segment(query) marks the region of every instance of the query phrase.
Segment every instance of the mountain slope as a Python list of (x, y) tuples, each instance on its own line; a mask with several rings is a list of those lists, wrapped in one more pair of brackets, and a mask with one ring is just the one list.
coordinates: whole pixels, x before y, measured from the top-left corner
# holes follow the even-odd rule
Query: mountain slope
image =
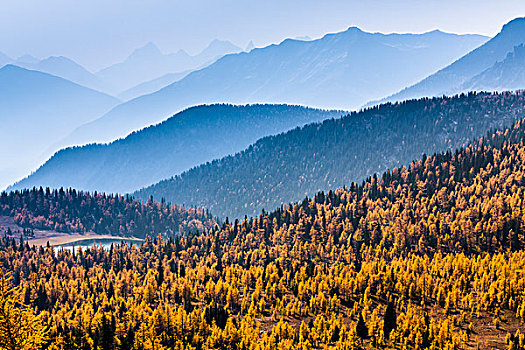
[(93, 74), (77, 63), (66, 57), (60, 56), (52, 56), (40, 61), (36, 64), (27, 68), (51, 74), (66, 79), (83, 86), (99, 91), (108, 93), (114, 89), (109, 84)]
[(430, 96), (439, 96), (445, 94), (454, 94), (462, 91), (468, 86), (461, 86), (477, 75), (488, 69), (498, 62), (504, 60), (509, 53), (513, 51), (515, 46), (525, 43), (525, 18), (518, 18), (503, 26), (501, 32), (483, 45), (436, 73), (426, 78), (420, 82), (399, 92), (388, 98), (381, 100), (381, 102), (396, 101), (401, 101), (407, 99)]
[(243, 50), (229, 41), (225, 40), (221, 40), (215, 39), (202, 51), (194, 57), (198, 62), (202, 62), (201, 64), (211, 63), (221, 57), (227, 54), (234, 53), (242, 52)]
[(196, 69), (211, 63), (218, 58), (230, 53), (243, 51), (239, 48), (228, 41), (213, 40), (199, 55), (191, 56), (183, 50), (169, 54), (163, 54), (156, 45), (151, 42), (136, 50), (124, 61), (106, 68), (96, 73), (96, 75), (106, 81), (111, 82), (116, 87), (116, 91), (120, 93), (144, 82), (150, 81), (170, 73), (176, 73)]
[(308, 123), (321, 121), (328, 118), (340, 117), (343, 112), (316, 110), (297, 106), (277, 105), (251, 105), (247, 106), (211, 105), (190, 108), (157, 125), (147, 128), (107, 145), (90, 145), (62, 150), (57, 153), (33, 174), (13, 186), (14, 189), (47, 186), (52, 188), (69, 187), (80, 189), (123, 193), (133, 191), (180, 173), (202, 163), (240, 151), (261, 137), (282, 132)]
[(357, 182), (391, 167), (407, 164), (425, 153), (429, 154), (459, 147), (468, 143), (474, 137), (482, 136), (492, 128), (507, 126), (524, 115), (525, 93), (516, 94), (473, 94), (450, 98), (425, 99), (392, 105), (388, 104), (351, 114), (343, 118), (305, 126), (280, 135), (263, 138), (242, 152), (192, 169), (180, 175), (139, 191), (134, 195), (144, 200), (151, 196), (182, 204), (206, 207), (219, 216), (240, 217), (257, 214), (260, 210), (277, 207), (284, 203), (296, 201), (320, 191)]
[(110, 195), (95, 192), (93, 194), (72, 189), (66, 190), (61, 189), (53, 190), (39, 188), (22, 191), (0, 192), (0, 216), (12, 217), (17, 225), (24, 227), (30, 227), (37, 230), (47, 230), (72, 233), (84, 233), (91, 232), (99, 234), (119, 235), (125, 237), (138, 237), (143, 238), (147, 235), (156, 235), (160, 233), (172, 235), (186, 233), (192, 230), (202, 230), (212, 228), (216, 223), (208, 212), (200, 209), (183, 207), (153, 202), (141, 203), (128, 196)]
[(27, 58), (17, 60), (15, 64), (20, 67), (25, 68), (30, 70), (34, 70), (60, 77), (91, 89), (103, 92), (110, 92), (114, 89), (110, 85), (99, 78), (74, 61), (64, 56), (51, 56), (42, 60)]
[(0, 188), (20, 178), (34, 168), (51, 154), (42, 154), (43, 150), (79, 125), (87, 122), (97, 115), (103, 113), (119, 103), (117, 99), (96, 91), (81, 86), (61, 78), (41, 72), (34, 71), (11, 65), (7, 65), (0, 69), (0, 122), (2, 126), (0, 130), (0, 157), (2, 161), (0, 168)]
[(172, 73), (166, 74), (160, 77), (140, 84), (129, 89), (124, 91), (117, 96), (120, 100), (127, 101), (136, 98), (140, 96), (150, 94), (155, 92), (183, 78), (191, 72), (191, 70), (178, 73)]
[(424, 34), (392, 34), (366, 33), (354, 27), (344, 32), (327, 35), (321, 39), (312, 41), (285, 40), (281, 44), (253, 50), (248, 53), (227, 55), (208, 67), (191, 73), (183, 79), (155, 93), (134, 99), (119, 106), (97, 120), (77, 130), (65, 140), (63, 144), (78, 144), (96, 141), (110, 141), (150, 124), (156, 123), (186, 107), (206, 103), (285, 103), (343, 109), (355, 108), (375, 97), (379, 98), (419, 80), (484, 42), (487, 38), (479, 36), (459, 36), (436, 31)]
[[(48, 248), (34, 249), (8, 236), (0, 239), (3, 270), (11, 273), (6, 282), (19, 286), (19, 300), (41, 315), (49, 316), (48, 346), (56, 348), (69, 344), (122, 344), (130, 348), (146, 343), (144, 348), (217, 350), (222, 349), (294, 350), (299, 349), (498, 349), (521, 350), (525, 347), (523, 328), (525, 320), (525, 235), (523, 199), (525, 195), (525, 124), (522, 120), (506, 130), (493, 132), (457, 151), (425, 156), (406, 167), (392, 169), (361, 184), (314, 194), (312, 198), (240, 221), (236, 220), (209, 227), (198, 215), (170, 210), (165, 204), (149, 201), (142, 206), (128, 197), (88, 196), (71, 191), (34, 191), (0, 196), (0, 212), (7, 200), (14, 204), (8, 209), (26, 227), (64, 225), (108, 228), (109, 232), (163, 233), (137, 247), (129, 244), (115, 245), (106, 251), (97, 247), (72, 253)], [(180, 226), (191, 229), (193, 215), (206, 229), (177, 236), (165, 228)], [(54, 320), (68, 320), (67, 327), (54, 326)]]
[(512, 52), (508, 54), (504, 60), (495, 64), (495, 65), (474, 77), (462, 85), (462, 90), (477, 91), (495, 91), (516, 90), (525, 89), (525, 48), (523, 44), (519, 46), (516, 46)]

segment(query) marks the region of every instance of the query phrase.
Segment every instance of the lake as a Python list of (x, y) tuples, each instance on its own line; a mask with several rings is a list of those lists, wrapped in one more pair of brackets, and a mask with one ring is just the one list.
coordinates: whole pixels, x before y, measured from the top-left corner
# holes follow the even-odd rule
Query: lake
[(111, 245), (120, 245), (124, 243), (137, 246), (144, 242), (144, 240), (138, 239), (128, 239), (124, 238), (120, 239), (108, 238), (94, 238), (92, 239), (85, 239), (63, 244), (61, 245), (56, 245), (55, 249), (59, 250), (61, 249), (70, 250), (74, 249), (76, 252), (80, 248), (83, 250), (89, 249), (95, 245), (103, 247), (105, 249), (110, 249)]

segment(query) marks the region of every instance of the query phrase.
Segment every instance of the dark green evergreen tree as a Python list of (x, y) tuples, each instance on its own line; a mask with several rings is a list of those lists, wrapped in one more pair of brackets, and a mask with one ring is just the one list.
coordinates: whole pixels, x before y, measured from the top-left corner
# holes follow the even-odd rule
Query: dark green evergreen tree
[(360, 313), (359, 316), (358, 321), (356, 325), (356, 333), (359, 338), (364, 339), (368, 338), (368, 328), (363, 318), (362, 313)]
[(106, 316), (103, 316), (101, 322), (99, 330), (99, 336), (100, 336), (98, 345), (98, 349), (103, 350), (115, 350), (115, 322), (110, 321)]
[(384, 316), (384, 322), (383, 331), (386, 339), (388, 339), (392, 330), (394, 330), (397, 326), (397, 315), (396, 311), (395, 304), (393, 301), (389, 301), (386, 308)]

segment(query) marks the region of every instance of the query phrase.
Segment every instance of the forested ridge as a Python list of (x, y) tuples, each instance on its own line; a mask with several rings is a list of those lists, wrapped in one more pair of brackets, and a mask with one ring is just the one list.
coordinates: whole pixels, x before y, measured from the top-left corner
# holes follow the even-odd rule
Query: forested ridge
[(42, 186), (51, 188), (68, 187), (82, 190), (124, 193), (131, 192), (182, 172), (202, 163), (238, 152), (264, 136), (277, 134), (310, 123), (342, 116), (344, 111), (329, 111), (299, 106), (270, 104), (266, 105), (259, 104), (238, 106), (226, 104), (192, 106), (160, 123), (134, 132), (126, 137), (107, 144), (92, 144), (60, 150), (35, 172), (14, 185), (9, 189), (22, 189)]
[(201, 231), (215, 226), (215, 221), (207, 210), (196, 208), (187, 208), (163, 202), (159, 203), (151, 200), (142, 203), (129, 196), (115, 195), (95, 192), (91, 193), (72, 189), (61, 189), (53, 190), (40, 188), (28, 190), (5, 192), (0, 193), (0, 216), (9, 216), (14, 218), (16, 224), (24, 228), (71, 233), (80, 233), (93, 232), (99, 234), (119, 235), (124, 237), (131, 236), (143, 238), (147, 235), (155, 236), (159, 234), (165, 237), (186, 233), (192, 230)]
[(473, 93), (451, 97), (427, 98), (377, 106), (358, 112), (353, 112), (345, 117), (308, 125), (279, 135), (264, 138), (240, 153), (199, 166), (171, 179), (165, 180), (135, 193), (137, 198), (144, 200), (152, 196), (158, 200), (162, 198), (177, 203), (208, 208), (215, 216), (235, 218), (256, 215), (263, 209), (272, 210), (284, 203), (299, 201), (320, 191), (325, 191), (358, 182), (375, 173), (379, 174), (395, 166), (408, 165), (424, 153), (431, 154), (462, 147), (493, 129), (507, 127), (524, 116), (525, 92), (511, 93)]
[(55, 349), (451, 349), (524, 349), (525, 291), (525, 122), (519, 120), (511, 128), (490, 133), (459, 150), (423, 157), (406, 167), (396, 168), (357, 184), (325, 193), (320, 191), (313, 198), (241, 221), (225, 222), (220, 227), (200, 233), (194, 232), (167, 240), (148, 238), (141, 247), (115, 246), (108, 251), (96, 247), (84, 252), (56, 251), (51, 248), (34, 248), (4, 239), (0, 251), (0, 261), (5, 271), (12, 271), (12, 281), (20, 290), (20, 299), (42, 318), (42, 323), (48, 326), (49, 347)]

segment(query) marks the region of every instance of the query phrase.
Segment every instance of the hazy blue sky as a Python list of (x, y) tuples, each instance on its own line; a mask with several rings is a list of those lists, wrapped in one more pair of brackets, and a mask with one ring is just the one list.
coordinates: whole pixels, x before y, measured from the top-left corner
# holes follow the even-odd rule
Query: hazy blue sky
[(1, 0), (0, 11), (0, 51), (12, 56), (17, 56), (26, 53), (41, 57), (52, 55), (66, 55), (94, 70), (113, 62), (121, 60), (135, 48), (153, 40), (165, 53), (182, 48), (194, 54), (203, 48), (214, 38), (227, 39), (244, 48), (251, 39), (258, 46), (278, 42), (287, 37), (305, 36), (318, 37), (328, 32), (340, 31), (354, 25), (368, 31), (391, 32), (422, 32), (438, 28), (445, 31), (463, 33), (497, 34), (503, 24), (516, 17), (525, 16), (525, 0), (358, 0), (169, 0)]

